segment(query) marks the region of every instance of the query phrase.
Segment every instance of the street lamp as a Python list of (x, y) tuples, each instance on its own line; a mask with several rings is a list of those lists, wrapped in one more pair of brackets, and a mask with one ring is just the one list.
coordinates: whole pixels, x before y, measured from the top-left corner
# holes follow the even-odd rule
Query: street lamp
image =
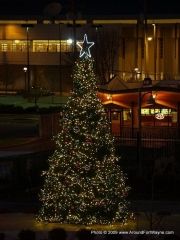
[(148, 41), (152, 41), (153, 38), (150, 36), (148, 37), (147, 38)]
[(137, 154), (138, 166), (138, 170), (140, 177), (142, 174), (142, 142), (142, 119), (141, 115), (142, 103), (144, 97), (148, 94), (150, 94), (149, 99), (148, 98), (147, 103), (150, 105), (154, 105), (155, 101), (156, 95), (151, 92), (153, 91), (148, 91), (142, 94), (144, 91), (142, 88), (139, 88), (138, 95), (138, 124), (137, 141)]
[(62, 48), (61, 41), (62, 43), (61, 36), (61, 25), (64, 23), (59, 22), (58, 27), (58, 33), (59, 37), (58, 35), (59, 41), (59, 92), (61, 96), (62, 94), (62, 65), (61, 67), (62, 63)]
[(70, 38), (68, 39), (67, 40), (67, 44), (72, 44), (73, 42), (74, 41)]
[(139, 80), (140, 78), (141, 73), (138, 67), (134, 68), (134, 71), (133, 72), (135, 76), (135, 81)]
[(35, 25), (31, 24), (22, 24), (22, 27), (26, 29), (26, 46), (27, 50), (26, 48), (27, 54), (27, 91), (30, 92), (30, 51), (29, 36), (29, 29)]
[(26, 78), (28, 68), (27, 67), (23, 67), (24, 75), (24, 90), (26, 93), (27, 85), (26, 83), (27, 79), (26, 81), (27, 76)]
[(99, 39), (98, 37), (100, 28), (104, 27), (100, 24), (93, 24), (92, 26), (95, 30), (95, 43), (96, 41), (95, 50), (95, 63), (96, 75), (98, 71), (98, 62), (97, 64), (98, 60), (98, 53)]
[(156, 82), (156, 62), (157, 52), (157, 48), (156, 33), (156, 24), (152, 24), (153, 28), (153, 35), (154, 49), (154, 79)]

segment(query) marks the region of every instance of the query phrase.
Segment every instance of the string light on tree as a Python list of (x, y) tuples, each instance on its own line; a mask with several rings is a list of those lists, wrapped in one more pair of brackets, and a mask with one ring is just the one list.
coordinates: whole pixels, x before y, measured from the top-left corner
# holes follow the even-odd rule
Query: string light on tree
[(119, 165), (120, 159), (115, 156), (114, 140), (110, 133), (110, 125), (104, 112), (104, 108), (97, 96), (96, 77), (93, 70), (93, 62), (89, 49), (94, 43), (87, 41), (86, 34), (83, 41), (90, 45), (82, 48), (80, 55), (81, 57), (76, 61), (73, 76), (73, 90), (64, 109), (63, 116), (60, 120), (60, 131), (55, 138), (56, 144), (56, 149), (53, 155), (49, 158), (49, 169), (43, 172), (44, 184), (40, 194), (40, 200), (42, 204), (38, 217), (38, 221), (88, 225), (93, 224), (101, 224), (126, 223), (131, 214), (128, 212), (128, 203), (126, 199), (128, 194), (129, 188), (126, 184), (126, 178)]

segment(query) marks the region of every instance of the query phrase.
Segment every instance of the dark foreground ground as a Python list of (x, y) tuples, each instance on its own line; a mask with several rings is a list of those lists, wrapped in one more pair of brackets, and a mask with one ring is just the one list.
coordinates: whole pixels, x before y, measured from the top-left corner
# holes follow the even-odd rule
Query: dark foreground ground
[[(44, 240), (48, 238), (48, 231), (56, 227), (62, 227), (67, 231), (68, 235), (67, 240), (79, 240), (75, 237), (77, 231), (86, 226), (76, 226), (53, 224), (40, 224), (34, 220), (39, 208), (38, 195), (42, 183), (41, 174), (42, 170), (47, 168), (47, 162), (48, 156), (53, 152), (53, 145), (52, 141), (45, 139), (40, 139), (33, 135), (24, 140), (19, 138), (19, 144), (16, 140), (10, 141), (11, 146), (8, 146), (9, 140), (6, 142), (2, 139), (3, 146), (0, 146), (0, 232), (4, 232), (6, 236), (5, 240), (14, 240), (18, 238), (18, 233), (23, 229), (30, 229), (36, 232), (36, 240)], [(174, 178), (170, 171), (166, 171), (171, 169), (169, 164), (163, 175), (152, 175), (151, 165), (147, 160), (151, 152), (145, 152), (144, 159), (149, 165), (143, 167), (146, 171), (141, 179), (136, 177), (136, 164), (134, 154), (135, 150), (131, 152), (123, 147), (120, 151), (122, 158), (121, 163), (123, 170), (127, 173), (128, 179), (128, 183), (131, 187), (130, 198), (132, 211), (135, 216), (135, 222), (129, 222), (123, 229), (118, 226), (109, 226), (103, 227), (96, 226), (92, 229), (91, 236), (95, 239), (137, 239), (142, 235), (145, 237), (142, 239), (166, 239), (171, 240), (175, 239), (175, 235), (180, 235), (180, 191), (178, 178)], [(80, 240), (90, 240), (86, 238)], [(156, 151), (153, 156), (157, 155)], [(129, 231), (136, 231), (132, 233)]]
[[(180, 220), (180, 215), (176, 214), (163, 220), (163, 224), (159, 222), (159, 227), (155, 227), (149, 230), (149, 222), (146, 215), (143, 213), (139, 213), (138, 219), (134, 222), (129, 222), (126, 226), (122, 227), (120, 225), (108, 226), (93, 226), (88, 228), (93, 239), (128, 239), (143, 239), (138, 237), (143, 235), (147, 240), (152, 239), (179, 239), (174, 236), (180, 234), (178, 227)], [(5, 213), (0, 215), (0, 232), (5, 233), (7, 239), (12, 240), (17, 238), (19, 232), (23, 229), (29, 229), (35, 232), (36, 238), (37, 240), (44, 239), (48, 239), (48, 232), (55, 228), (62, 228), (66, 231), (68, 236), (67, 240), (77, 240), (76, 235), (79, 230), (85, 228), (85, 226), (55, 224), (51, 224), (37, 223), (35, 219), (35, 215), (28, 213)], [(86, 240), (91, 238), (87, 238)], [(58, 239), (61, 240), (61, 238)]]

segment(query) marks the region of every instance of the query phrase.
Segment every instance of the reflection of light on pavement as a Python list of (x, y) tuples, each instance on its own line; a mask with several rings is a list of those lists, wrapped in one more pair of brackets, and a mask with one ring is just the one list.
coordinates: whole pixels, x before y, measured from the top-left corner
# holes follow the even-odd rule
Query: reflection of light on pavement
[[(0, 214), (0, 231), (19, 231), (23, 229), (31, 229), (35, 231), (48, 231), (54, 228), (58, 228), (59, 227), (63, 228), (67, 231), (77, 231), (85, 227), (84, 225), (76, 225), (66, 224), (50, 223), (46, 223), (38, 222), (37, 223), (35, 214), (17, 213), (3, 213), (5, 214)], [(90, 227), (86, 227), (87, 229), (102, 230), (130, 230), (135, 229), (136, 225), (134, 222), (130, 221), (125, 225), (123, 226), (119, 224), (113, 225), (94, 225)]]
[[(16, 239), (18, 232), (24, 229), (30, 229), (36, 231), (36, 235), (40, 237), (36, 237), (37, 240), (45, 238), (42, 234), (47, 235), (47, 232), (55, 228), (62, 228), (67, 231), (68, 235), (79, 230), (85, 227), (84, 225), (73, 225), (67, 224), (49, 223), (45, 223), (37, 222), (36, 219), (35, 214), (19, 213), (0, 213), (0, 232), (4, 231), (7, 237), (11, 235), (11, 239)], [(90, 230), (99, 231), (112, 231), (112, 230), (120, 232), (123, 231), (132, 231), (137, 230), (137, 224), (140, 231), (148, 228), (149, 224), (147, 217), (143, 212), (139, 212), (138, 220), (136, 216), (135, 222), (129, 220), (128, 224), (123, 226), (119, 224), (109, 225), (95, 225), (86, 227), (86, 228)], [(170, 216), (166, 216), (161, 226), (164, 229), (170, 229), (176, 233), (174, 234), (180, 234), (179, 224), (180, 220), (180, 206), (179, 204), (176, 206), (179, 211), (175, 214), (171, 214)], [(168, 207), (172, 207), (171, 205)], [(73, 239), (75, 238), (70, 238)]]

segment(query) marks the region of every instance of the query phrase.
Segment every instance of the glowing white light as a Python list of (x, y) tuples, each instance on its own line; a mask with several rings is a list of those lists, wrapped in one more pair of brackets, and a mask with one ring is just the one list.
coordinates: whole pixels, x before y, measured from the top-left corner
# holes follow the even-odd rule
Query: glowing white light
[(152, 41), (152, 37), (148, 37), (147, 39), (148, 41)]
[(135, 69), (134, 67), (134, 71), (137, 72), (140, 70), (136, 67)]
[(87, 35), (86, 33), (84, 36), (84, 38), (83, 42), (77, 42), (77, 44), (80, 48), (80, 57), (84, 57), (83, 56), (87, 57), (91, 57), (90, 49), (94, 44), (94, 42), (88, 42)]
[(72, 44), (73, 42), (73, 40), (72, 39), (68, 39), (67, 42), (68, 44)]
[(24, 67), (23, 70), (25, 73), (27, 71), (27, 67)]

